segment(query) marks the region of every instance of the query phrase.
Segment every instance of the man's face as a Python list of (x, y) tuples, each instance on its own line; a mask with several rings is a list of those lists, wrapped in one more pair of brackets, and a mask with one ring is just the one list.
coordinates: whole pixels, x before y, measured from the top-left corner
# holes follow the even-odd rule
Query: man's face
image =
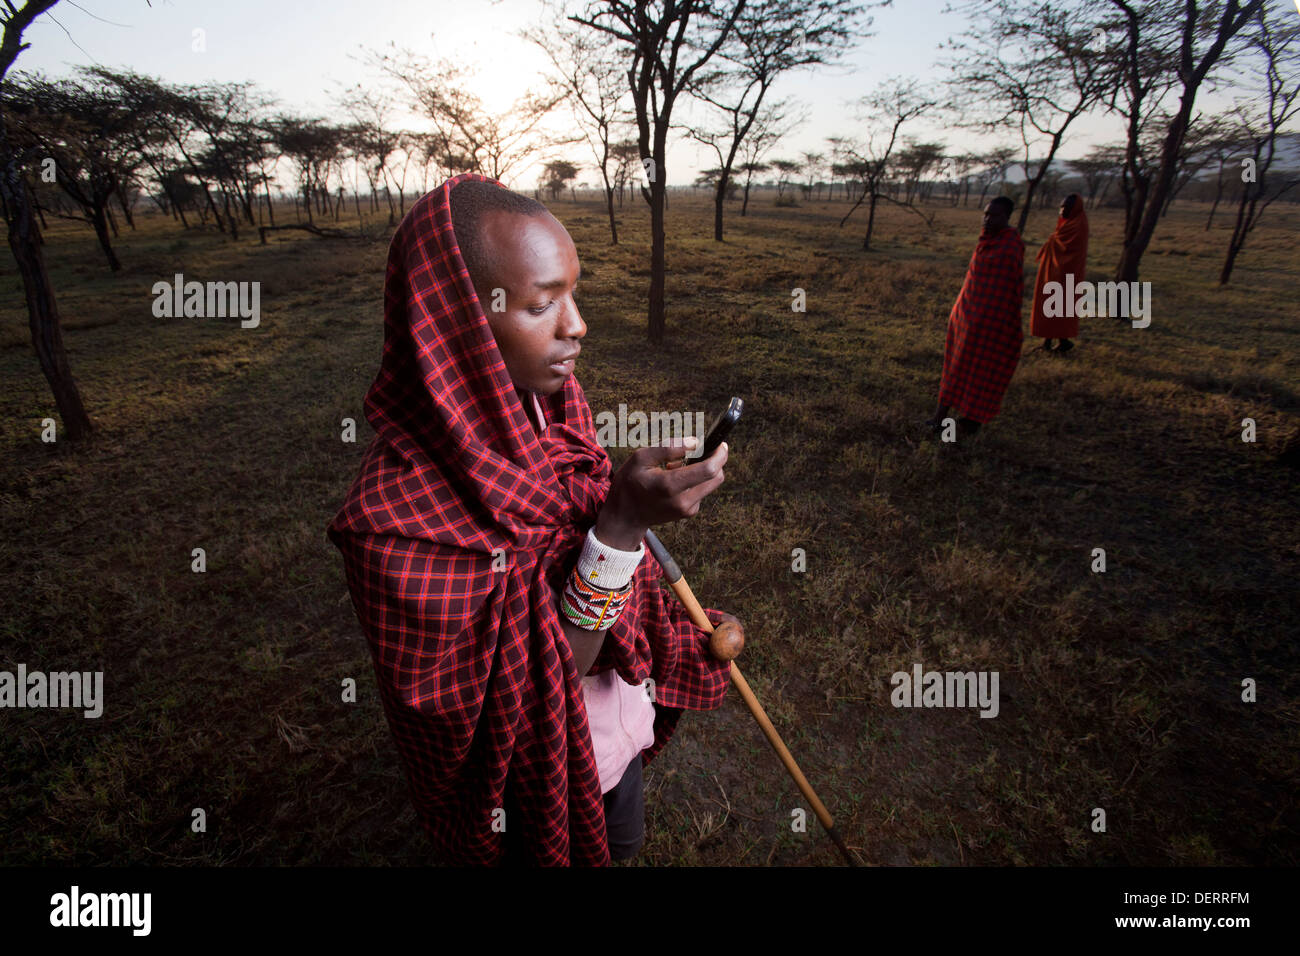
[(991, 201), (984, 208), (983, 225), (983, 233), (992, 235), (1009, 225), (1009, 215), (1006, 210), (1005, 204)]
[[(475, 289), (515, 387), (548, 396), (561, 389), (572, 372), (587, 329), (573, 297), (581, 270), (574, 243), (562, 225), (551, 215), (533, 217), (491, 210), (480, 219), (484, 243), (492, 252), (491, 275), (479, 279), (488, 286)], [(504, 306), (504, 311), (494, 311), (493, 305)], [(504, 290), (504, 304), (501, 296), (496, 290)]]
[(1062, 202), (1060, 208), (1060, 216), (1064, 218), (1069, 216), (1075, 199), (1074, 195), (1068, 195)]

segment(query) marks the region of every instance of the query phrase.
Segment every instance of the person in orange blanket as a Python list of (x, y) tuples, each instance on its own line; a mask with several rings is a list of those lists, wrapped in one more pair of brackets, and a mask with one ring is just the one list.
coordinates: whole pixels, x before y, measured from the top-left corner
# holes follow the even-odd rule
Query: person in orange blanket
[[(1043, 350), (1053, 351), (1053, 340), (1060, 340), (1054, 350), (1063, 355), (1075, 346), (1071, 339), (1078, 336), (1079, 322), (1075, 313), (1073, 297), (1067, 290), (1061, 315), (1047, 316), (1044, 311), (1045, 285), (1050, 282), (1056, 282), (1071, 290), (1085, 279), (1089, 225), (1079, 194), (1070, 194), (1063, 200), (1057, 225), (1052, 235), (1037, 253), (1038, 268), (1034, 288), (1031, 335), (1044, 338)], [(1067, 276), (1073, 276), (1067, 283)]]

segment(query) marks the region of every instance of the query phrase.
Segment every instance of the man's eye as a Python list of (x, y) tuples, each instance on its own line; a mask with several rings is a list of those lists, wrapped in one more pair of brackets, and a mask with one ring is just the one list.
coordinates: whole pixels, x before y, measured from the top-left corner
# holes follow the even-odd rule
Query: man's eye
[(528, 310), (532, 315), (540, 316), (542, 314), (549, 308), (551, 303), (543, 304), (545, 305), (529, 307)]

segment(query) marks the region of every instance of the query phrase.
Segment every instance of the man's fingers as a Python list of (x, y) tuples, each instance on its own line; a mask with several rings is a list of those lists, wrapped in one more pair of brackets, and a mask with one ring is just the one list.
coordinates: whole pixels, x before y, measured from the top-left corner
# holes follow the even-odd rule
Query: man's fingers
[(723, 483), (725, 476), (721, 471), (716, 477), (702, 484), (694, 486), (682, 494), (681, 498), (683, 505), (686, 509), (689, 517), (697, 513), (704, 499)]
[(665, 445), (657, 446), (648, 446), (637, 450), (634, 454), (641, 462), (647, 465), (664, 465), (668, 467), (675, 467), (669, 463), (682, 461), (689, 450), (690, 452), (699, 446), (700, 439), (691, 436), (684, 439), (676, 439)]
[(729, 454), (729, 448), (724, 441), (709, 458), (690, 464), (684, 464), (672, 469), (672, 475), (667, 479), (670, 492), (676, 494), (686, 491), (694, 486), (709, 482), (721, 475)]

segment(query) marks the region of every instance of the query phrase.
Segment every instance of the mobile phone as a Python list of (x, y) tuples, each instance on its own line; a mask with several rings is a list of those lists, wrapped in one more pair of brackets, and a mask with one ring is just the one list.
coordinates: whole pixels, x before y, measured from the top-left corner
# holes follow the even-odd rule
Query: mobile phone
[(708, 458), (728, 436), (740, 418), (745, 404), (740, 397), (732, 397), (728, 406), (715, 420), (710, 428), (698, 453), (689, 457), (701, 460)]

